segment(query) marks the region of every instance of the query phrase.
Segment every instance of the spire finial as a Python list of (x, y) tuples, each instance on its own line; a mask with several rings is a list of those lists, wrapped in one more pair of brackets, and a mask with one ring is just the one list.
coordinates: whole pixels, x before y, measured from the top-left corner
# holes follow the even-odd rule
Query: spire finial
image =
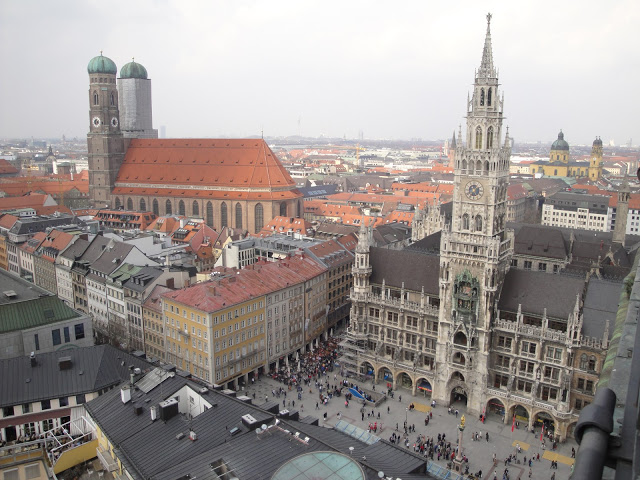
[(135, 62), (135, 58), (133, 56), (132, 58), (132, 62)]
[(103, 52), (101, 49), (100, 51), (100, 56), (104, 55), (103, 54)]
[(490, 12), (489, 12), (486, 17), (487, 19), (487, 29), (489, 32), (490, 27), (490, 23), (492, 16)]

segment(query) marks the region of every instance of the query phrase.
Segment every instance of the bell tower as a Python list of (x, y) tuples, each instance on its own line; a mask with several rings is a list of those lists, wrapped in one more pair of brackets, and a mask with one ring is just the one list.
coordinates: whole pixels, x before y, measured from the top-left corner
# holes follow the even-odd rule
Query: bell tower
[(466, 398), (468, 410), (481, 413), (488, 376), (490, 331), (496, 310), (496, 303), (513, 249), (513, 232), (505, 229), (507, 192), (511, 149), (508, 132), (502, 133), (504, 97), (500, 95), (497, 71), (493, 63), (490, 27), (491, 14), (487, 14), (486, 34), (480, 67), (476, 72), (471, 98), (467, 99), (466, 133), (464, 137), (460, 126), (455, 148), (453, 209), (451, 223), (443, 230), (440, 249), (440, 323), (437, 353), (437, 386), (434, 390), (447, 405), (453, 400)]
[(93, 58), (89, 63), (87, 68), (90, 82), (89, 95), (90, 110), (89, 115), (90, 124), (87, 136), (89, 172), (89, 195), (93, 205), (103, 207), (111, 204), (111, 192), (115, 184), (116, 178), (124, 156), (124, 142), (119, 123), (118, 94), (116, 86), (116, 79), (117, 67), (113, 61), (102, 55)]

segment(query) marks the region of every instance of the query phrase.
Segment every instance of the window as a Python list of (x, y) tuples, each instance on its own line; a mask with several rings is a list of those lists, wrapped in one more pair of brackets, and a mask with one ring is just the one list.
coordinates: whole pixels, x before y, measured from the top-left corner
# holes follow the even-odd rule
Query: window
[(159, 207), (158, 200), (156, 199), (154, 199), (152, 203), (152, 210), (154, 214), (154, 215), (159, 216)]
[(499, 347), (511, 350), (512, 341), (512, 338), (503, 336), (499, 336), (498, 339), (498, 347)]
[(595, 356), (591, 356), (589, 359), (588, 366), (588, 370), (591, 371), (596, 371), (596, 366), (597, 362)]
[(59, 399), (59, 403), (60, 407), (65, 407), (69, 405), (69, 401), (68, 397), (60, 397)]
[(187, 214), (186, 213), (185, 204), (183, 200), (181, 200), (179, 201), (178, 210), (178, 214), (183, 216)]
[(65, 343), (69, 343), (70, 341), (70, 331), (69, 327), (64, 327), (63, 331), (64, 333), (64, 339)]
[(540, 262), (538, 265), (538, 270), (541, 271), (546, 271), (547, 269), (547, 265), (546, 263)]
[(53, 344), (54, 346), (59, 345), (63, 342), (61, 342), (60, 330), (59, 329), (56, 329), (52, 330), (52, 336)]
[(144, 199), (140, 199), (139, 206), (139, 208), (141, 212), (145, 212), (146, 210), (146, 201)]
[(264, 224), (264, 219), (263, 206), (259, 202), (255, 207), (255, 233), (259, 232), (263, 228)]
[(31, 413), (32, 409), (31, 404), (29, 403), (24, 403), (26, 404), (22, 404), (22, 413), (25, 414)]
[(490, 87), (487, 92), (487, 105), (490, 106), (491, 106), (492, 100), (492, 90)]
[(236, 203), (235, 212), (235, 227), (241, 229), (242, 229), (242, 206), (240, 203)]
[(12, 406), (6, 406), (8, 407), (3, 407), (3, 417), (7, 417), (15, 415), (14, 414), (14, 407)]
[(524, 269), (527, 270), (531, 270), (532, 268), (532, 262), (527, 260), (525, 260), (524, 263)]
[(99, 97), (96, 91), (94, 91), (93, 96), (93, 104), (95, 105), (99, 105)]
[(227, 206), (226, 202), (222, 202), (221, 207), (221, 226), (223, 227), (227, 227), (228, 225), (228, 219)]
[(192, 204), (192, 215), (194, 216), (198, 216), (199, 214), (199, 205), (195, 199)]
[(51, 403), (49, 399), (41, 401), (41, 409), (43, 410), (47, 410), (51, 409)]
[(168, 215), (172, 214), (172, 205), (170, 200), (168, 199), (167, 198), (165, 205), (165, 213)]
[(582, 370), (587, 370), (588, 364), (588, 357), (586, 354), (582, 354), (580, 358), (580, 364), (579, 368)]
[(549, 346), (548, 348), (547, 346), (546, 359), (547, 361), (551, 361), (555, 363), (557, 363), (561, 362), (562, 358), (562, 349), (560, 348), (553, 347)]
[(39, 339), (39, 335), (35, 333), (34, 338), (35, 349), (36, 351), (40, 350)]
[(481, 215), (477, 215), (475, 218), (475, 230), (478, 231), (482, 231), (482, 219)]
[(480, 106), (484, 106), (485, 102), (485, 92), (483, 88), (481, 88), (480, 95)]
[(115, 97), (113, 93), (111, 93), (110, 96), (110, 106), (115, 106)]
[(32, 480), (40, 478), (41, 473), (40, 472), (40, 465), (37, 463), (34, 464), (26, 465), (24, 471), (26, 480)]
[(522, 353), (533, 355), (536, 353), (536, 348), (537, 344), (531, 342), (523, 341), (522, 344)]
[(506, 387), (508, 384), (508, 379), (509, 379), (508, 375), (506, 375), (496, 374), (494, 380), (494, 387), (497, 388)]
[(133, 211), (133, 200), (129, 197), (127, 201), (127, 210), (131, 211), (132, 209)]
[[(491, 149), (493, 146), (493, 127), (490, 126), (487, 131), (487, 149)], [(491, 90), (491, 89), (489, 89), (489, 104), (490, 106)]]
[(469, 215), (465, 213), (462, 218), (462, 229), (464, 230), (468, 230), (469, 228)]
[(481, 149), (482, 147), (482, 130), (480, 126), (479, 125), (476, 129), (475, 148), (477, 149)]

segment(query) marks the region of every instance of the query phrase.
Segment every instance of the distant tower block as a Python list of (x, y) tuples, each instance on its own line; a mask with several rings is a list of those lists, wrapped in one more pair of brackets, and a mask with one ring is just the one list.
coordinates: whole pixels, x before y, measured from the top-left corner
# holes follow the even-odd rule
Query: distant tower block
[(132, 61), (122, 67), (118, 81), (119, 106), (121, 125), (121, 130), (125, 138), (158, 138), (158, 131), (153, 129), (152, 122), (152, 106), (151, 81), (148, 77), (146, 69), (140, 64)]

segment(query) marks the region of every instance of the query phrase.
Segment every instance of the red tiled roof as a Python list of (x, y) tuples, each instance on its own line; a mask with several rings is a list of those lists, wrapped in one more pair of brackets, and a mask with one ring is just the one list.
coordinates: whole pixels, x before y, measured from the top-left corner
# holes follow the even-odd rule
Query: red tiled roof
[[(73, 240), (74, 236), (68, 233), (54, 229), (47, 234), (45, 240), (41, 244), (39, 248), (43, 249), (47, 248), (51, 248), (57, 251), (58, 253), (64, 249)], [(42, 257), (52, 262), (56, 259), (55, 258), (47, 254), (49, 252), (42, 250)]]
[(509, 184), (507, 191), (507, 196), (508, 200), (516, 200), (527, 196), (527, 191), (522, 184)]
[(290, 231), (306, 235), (312, 228), (312, 224), (301, 218), (288, 217), (280, 216), (276, 216), (264, 227), (260, 233), (267, 235), (270, 235), (275, 232), (286, 232)]
[(12, 165), (6, 160), (4, 159), (0, 159), (0, 175), (13, 174), (14, 174), (18, 173), (18, 169)]
[(0, 216), (0, 227), (7, 229), (7, 230), (12, 228), (16, 221), (18, 221), (18, 217), (10, 214), (5, 214)]
[[(297, 197), (301, 195), (295, 188), (295, 183), (280, 162), (262, 139), (133, 139), (128, 148), (116, 182), (115, 194), (125, 194), (171, 196), (253, 199), (284, 199)], [(229, 192), (223, 189), (231, 187), (239, 191)], [(248, 189), (264, 191), (248, 193)], [(213, 187), (217, 189), (212, 190), (204, 187)], [(193, 190), (184, 186), (194, 186)], [(283, 189), (282, 193), (276, 189)]]
[[(6, 197), (0, 198), (0, 211), (7, 210), (11, 210), (19, 208), (30, 208), (41, 207), (45, 202), (49, 196), (45, 194), (31, 194), (29, 195), (10, 197)], [(0, 185), (0, 190), (3, 190), (2, 185)]]

